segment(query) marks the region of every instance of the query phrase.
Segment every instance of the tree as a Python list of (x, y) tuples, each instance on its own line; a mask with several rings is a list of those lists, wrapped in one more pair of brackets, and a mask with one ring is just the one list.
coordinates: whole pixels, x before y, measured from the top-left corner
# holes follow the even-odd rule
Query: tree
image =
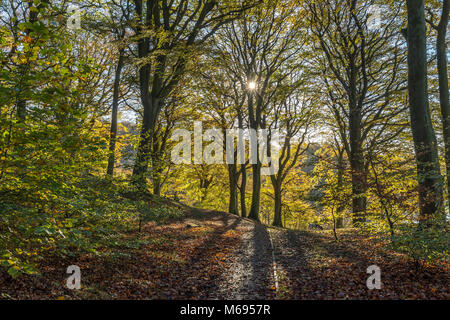
[[(283, 97), (281, 102), (275, 106), (274, 123), (270, 126), (283, 131), (284, 138), (281, 144), (281, 153), (278, 159), (277, 172), (270, 176), (273, 188), (274, 200), (274, 215), (273, 226), (282, 227), (282, 204), (283, 203), (282, 194), (283, 184), (288, 174), (295, 166), (301, 155), (308, 150), (309, 144), (304, 144), (310, 127), (315, 117), (314, 99), (298, 92), (296, 90), (287, 97)], [(268, 156), (272, 156), (269, 152)]]
[[(69, 32), (62, 20), (56, 20), (63, 8), (63, 4), (44, 1), (1, 1), (0, 6), (0, 59), (2, 66), (0, 73), (0, 202), (2, 213), (0, 247), (1, 264), (11, 265), (10, 274), (14, 276), (19, 272), (33, 272), (33, 262), (51, 247), (54, 252), (60, 253), (81, 239), (79, 224), (86, 228), (86, 221), (92, 218), (91, 205), (84, 206), (85, 201), (80, 194), (82, 181), (104, 166), (107, 133), (101, 119), (110, 100), (110, 55), (108, 50), (98, 50), (104, 44), (97, 38), (84, 32)], [(30, 13), (38, 18), (29, 20)]]
[(367, 203), (366, 199), (368, 162), (367, 155), (380, 144), (394, 137), (404, 129), (401, 127), (390, 135), (386, 135), (386, 129), (393, 126), (393, 122), (398, 122), (397, 116), (405, 110), (397, 98), (403, 87), (403, 60), (400, 36), (398, 30), (401, 23), (399, 19), (400, 9), (391, 3), (388, 7), (389, 13), (383, 21), (383, 27), (378, 30), (370, 30), (369, 25), (370, 12), (372, 1), (352, 1), (332, 1), (325, 3), (309, 1), (308, 6), (310, 13), (309, 20), (312, 33), (318, 44), (317, 74), (323, 81), (320, 87), (325, 88), (328, 96), (328, 106), (335, 119), (335, 123), (349, 160), (352, 173), (353, 198), (352, 202), (353, 220), (356, 224), (364, 222)]
[[(447, 187), (448, 205), (450, 211), (450, 109), (449, 90), (448, 79), (447, 56), (447, 50), (446, 40), (450, 9), (450, 0), (443, 0), (441, 17), (437, 26), (433, 21), (433, 19), (427, 21), (437, 33), (436, 44), (437, 65), (439, 84), (439, 93), (442, 122), (442, 127), (444, 141), (447, 178)], [(433, 17), (431, 9), (429, 11)]]
[[(256, 131), (266, 128), (267, 116), (274, 97), (281, 90), (283, 80), (289, 77), (295, 71), (302, 62), (298, 55), (303, 46), (298, 46), (298, 35), (302, 32), (298, 26), (301, 15), (293, 1), (276, 0), (278, 1), (269, 1), (263, 5), (250, 10), (246, 16), (235, 21), (225, 28), (223, 39), (227, 46), (226, 50), (229, 54), (230, 58), (234, 65), (234, 74), (247, 97), (247, 111), (248, 129)], [(252, 163), (252, 198), (250, 211), (247, 217), (259, 221), (259, 209), (261, 190), (261, 172), (262, 164), (259, 155), (257, 155), (256, 163)], [(245, 171), (242, 167), (242, 179), (246, 178)], [(239, 119), (240, 125), (244, 123), (243, 119)], [(257, 140), (254, 145), (258, 146)], [(243, 192), (243, 185), (240, 190)]]
[(157, 118), (165, 101), (182, 78), (189, 63), (189, 58), (193, 48), (203, 43), (223, 25), (233, 20), (253, 4), (234, 0), (219, 2), (212, 0), (201, 1), (179, 0), (170, 2), (166, 0), (150, 1), (134, 0), (136, 22), (134, 26), (138, 51), (138, 59), (140, 96), (144, 111), (139, 144), (133, 174), (134, 181), (141, 187), (145, 185), (145, 175), (149, 161), (151, 145)]
[(160, 196), (162, 188), (169, 176), (171, 163), (169, 148), (170, 148), (170, 142), (169, 142), (175, 126), (183, 120), (185, 121), (189, 119), (188, 114), (193, 112), (190, 108), (187, 108), (187, 104), (186, 97), (177, 92), (171, 96), (162, 108), (160, 117), (158, 118), (152, 140), (151, 153), (151, 177), (154, 195)]
[(408, 24), (407, 32), (408, 54), (408, 81), (409, 103), (411, 122), (411, 128), (413, 135), (417, 167), (418, 181), (419, 188), (420, 218), (421, 225), (426, 225), (441, 212), (443, 199), (440, 167), (438, 159), (437, 141), (430, 114), (428, 96), (427, 74), (426, 33), (424, 6), (424, 0), (407, 0)]
[(118, 123), (119, 104), (121, 99), (121, 92), (122, 72), (125, 66), (125, 61), (127, 57), (126, 42), (125, 36), (129, 30), (127, 23), (131, 13), (129, 0), (123, 0), (107, 4), (107, 10), (103, 18), (99, 20), (98, 11), (105, 12), (101, 6), (105, 4), (99, 3), (97, 6), (93, 3), (94, 11), (91, 24), (91, 30), (104, 36), (112, 38), (116, 48), (117, 58), (114, 75), (113, 92), (111, 115), (111, 120), (109, 146), (109, 154), (107, 168), (107, 175), (112, 177), (114, 173), (116, 154), (116, 150)]
[[(245, 96), (238, 86), (238, 79), (234, 79), (233, 72), (228, 72), (232, 67), (229, 60), (223, 52), (217, 51), (210, 49), (204, 59), (203, 64), (200, 68), (200, 81), (198, 86), (201, 98), (199, 102), (199, 108), (206, 113), (206, 120), (211, 122), (220, 128), (222, 135), (226, 139), (222, 141), (225, 154), (228, 148), (231, 150), (227, 140), (228, 130), (236, 129), (236, 121), (239, 122), (238, 118), (242, 118), (242, 111), (245, 100)], [(231, 135), (233, 147), (233, 154), (226, 154), (226, 165), (228, 173), (229, 183), (228, 182), (229, 191), (228, 212), (239, 215), (238, 188), (238, 183), (242, 170), (238, 170), (237, 157), (237, 148), (235, 148), (235, 136)], [(245, 202), (241, 210), (245, 217)], [(238, 123), (237, 126), (242, 129), (243, 126)], [(241, 164), (245, 169), (245, 164)], [(238, 139), (243, 137), (237, 136)]]
[(124, 49), (119, 49), (119, 56), (116, 67), (114, 79), (113, 100), (112, 104), (111, 123), (110, 134), (109, 149), (109, 153), (107, 171), (107, 175), (113, 176), (115, 162), (116, 142), (117, 138), (118, 118), (118, 113), (120, 88), (121, 76), (124, 63)]

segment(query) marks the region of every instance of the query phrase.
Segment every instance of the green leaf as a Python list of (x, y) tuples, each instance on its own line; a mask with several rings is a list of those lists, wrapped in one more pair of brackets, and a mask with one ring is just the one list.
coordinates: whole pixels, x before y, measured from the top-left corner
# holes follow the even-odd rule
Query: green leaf
[(10, 267), (7, 272), (8, 272), (9, 275), (13, 278), (17, 278), (20, 274), (20, 272), (17, 266), (12, 266), (14, 267)]

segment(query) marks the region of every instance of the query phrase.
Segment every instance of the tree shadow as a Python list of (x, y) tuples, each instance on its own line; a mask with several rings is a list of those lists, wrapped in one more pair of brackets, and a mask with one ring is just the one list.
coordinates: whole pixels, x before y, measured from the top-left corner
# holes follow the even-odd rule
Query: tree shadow
[[(191, 276), (182, 283), (181, 287), (176, 288), (180, 295), (186, 299), (210, 299), (219, 288), (223, 278), (223, 272), (222, 268), (218, 267), (217, 254), (221, 253), (225, 243), (229, 244), (230, 238), (224, 235), (229, 231), (237, 228), (241, 222), (239, 218), (228, 214), (224, 214), (212, 211), (197, 210), (192, 217), (200, 221), (204, 220), (216, 222), (221, 224), (204, 239), (201, 244), (194, 248), (190, 255), (189, 260), (184, 264), (189, 270)], [(193, 285), (195, 282), (195, 289)]]
[(278, 233), (281, 242), (276, 249), (282, 251), (282, 255), (278, 255), (279, 263), (286, 272), (287, 282), (292, 291), (287, 297), (295, 299), (367, 299), (373, 297), (381, 298), (384, 292), (376, 291), (369, 291), (366, 284), (368, 276), (367, 269), (370, 265), (377, 265), (382, 266), (383, 261), (372, 252), (365, 253), (362, 249), (356, 247), (361, 245), (357, 240), (337, 242), (322, 234), (304, 231), (284, 230), (286, 231)]
[(272, 260), (272, 252), (269, 234), (265, 226), (259, 223), (255, 223), (250, 241), (251, 249), (252, 250), (251, 254), (248, 258), (251, 270), (249, 270), (250, 273), (243, 286), (245, 290), (243, 299), (266, 299), (272, 297), (273, 293), (270, 288), (275, 284), (274, 282)]
[[(331, 295), (334, 291), (333, 283), (331, 282), (320, 273), (311, 264), (314, 259), (314, 249), (305, 241), (301, 241), (305, 234), (299, 237), (299, 233), (291, 230), (284, 230), (281, 232), (277, 232), (274, 240), (276, 262), (280, 269), (284, 271), (280, 278), (280, 286), (278, 292), (278, 297), (282, 299), (286, 298), (293, 299), (323, 299)], [(314, 237), (314, 235), (309, 233), (305, 236)], [(316, 238), (312, 241), (321, 241)]]

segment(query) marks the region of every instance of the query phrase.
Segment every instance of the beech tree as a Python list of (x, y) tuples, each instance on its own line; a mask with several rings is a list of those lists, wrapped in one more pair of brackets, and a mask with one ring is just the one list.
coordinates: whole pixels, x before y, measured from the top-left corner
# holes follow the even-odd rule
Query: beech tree
[(198, 1), (182, 0), (174, 1), (160, 0), (134, 0), (135, 22), (134, 26), (138, 55), (140, 97), (143, 108), (143, 115), (140, 140), (133, 172), (133, 179), (140, 186), (145, 185), (145, 176), (148, 166), (153, 135), (157, 118), (165, 101), (171, 92), (181, 79), (189, 62), (189, 57), (194, 46), (199, 46), (218, 30), (222, 26), (237, 18), (240, 14), (254, 4), (246, 1), (237, 1), (233, 0), (220, 2), (213, 0)]
[(408, 23), (407, 32), (408, 54), (408, 79), (409, 105), (411, 121), (411, 130), (413, 134), (417, 167), (419, 189), (420, 219), (422, 225), (428, 225), (432, 219), (442, 211), (443, 200), (441, 174), (438, 158), (437, 140), (431, 118), (428, 97), (427, 67), (426, 36), (426, 31), (424, 7), (424, 0), (407, 0)]
[(329, 100), (327, 104), (335, 118), (340, 137), (350, 162), (352, 177), (353, 198), (352, 202), (353, 218), (355, 223), (363, 222), (367, 204), (366, 195), (367, 187), (368, 153), (378, 145), (398, 135), (403, 129), (402, 127), (388, 135), (386, 129), (392, 127), (392, 121), (406, 109), (396, 97), (405, 86), (403, 61), (405, 57), (402, 53), (401, 44), (402, 40), (399, 31), (401, 23), (399, 19), (400, 9), (392, 4), (386, 9), (390, 12), (383, 18), (381, 28), (374, 30), (370, 29), (371, 1), (336, 1), (325, 3), (308, 1), (310, 29), (317, 42), (318, 57), (317, 64), (317, 75), (321, 77), (324, 88)]
[(447, 180), (447, 189), (448, 205), (450, 209), (450, 149), (450, 108), (449, 91), (448, 78), (447, 55), (447, 46), (446, 41), (449, 18), (450, 10), (450, 0), (443, 0), (441, 13), (438, 23), (434, 22), (434, 15), (431, 9), (427, 10), (431, 14), (431, 18), (427, 20), (430, 26), (437, 32), (436, 43), (436, 53), (438, 74), (440, 106), (442, 122), (442, 132), (444, 140)]
[[(280, 131), (280, 134), (284, 135), (281, 142), (281, 150), (278, 159), (277, 172), (270, 176), (271, 182), (273, 187), (274, 201), (274, 215), (273, 226), (282, 227), (282, 192), (284, 181), (291, 170), (296, 166), (300, 156), (308, 150), (309, 144), (306, 144), (306, 139), (315, 117), (315, 102), (314, 97), (309, 97), (296, 91), (283, 98), (279, 103), (275, 103), (274, 120), (269, 129), (274, 128)], [(271, 156), (270, 151), (268, 147), (268, 156)]]
[[(275, 95), (281, 91), (283, 80), (296, 71), (301, 62), (298, 55), (303, 47), (298, 45), (298, 37), (301, 32), (299, 21), (302, 13), (298, 11), (294, 1), (271, 1), (250, 10), (246, 16), (234, 21), (224, 29), (224, 40), (228, 47), (227, 49), (235, 66), (235, 76), (239, 80), (240, 86), (246, 90), (247, 102), (247, 115), (249, 129), (257, 130), (266, 128), (267, 115)], [(256, 163), (252, 165), (252, 200), (248, 217), (255, 220), (259, 220), (259, 209), (261, 189), (261, 172), (262, 164), (258, 154)], [(266, 25), (264, 21), (271, 21)], [(242, 179), (246, 178), (243, 173)]]

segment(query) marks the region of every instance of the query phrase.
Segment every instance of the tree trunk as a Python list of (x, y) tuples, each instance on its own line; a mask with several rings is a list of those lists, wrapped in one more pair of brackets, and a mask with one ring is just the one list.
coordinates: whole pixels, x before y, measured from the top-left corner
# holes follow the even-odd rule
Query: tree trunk
[(145, 95), (141, 98), (144, 108), (144, 112), (143, 123), (141, 131), (140, 140), (137, 152), (136, 159), (133, 171), (133, 182), (138, 186), (145, 189), (146, 183), (146, 175), (148, 168), (150, 158), (151, 154), (151, 148), (153, 133), (155, 125), (154, 120), (154, 112), (159, 106), (159, 99), (151, 98), (150, 97), (146, 99)]
[(119, 95), (121, 76), (121, 72), (123, 67), (124, 55), (124, 51), (123, 49), (119, 51), (119, 57), (116, 69), (114, 82), (113, 95), (112, 109), (111, 126), (110, 133), (109, 150), (109, 154), (107, 172), (108, 175), (113, 176), (115, 160), (115, 154), (117, 135), (118, 110), (119, 100)]
[(273, 184), (274, 194), (274, 204), (275, 206), (273, 226), (279, 227), (283, 227), (282, 220), (282, 202), (281, 189), (281, 185), (277, 182)]
[(17, 113), (18, 121), (22, 123), (25, 122), (26, 118), (27, 110), (26, 112), (27, 102), (25, 99), (21, 99), (17, 101)]
[[(259, 156), (259, 147), (258, 138), (255, 139), (257, 140), (253, 142), (254, 146), (256, 149), (256, 164), (252, 164), (252, 200), (249, 215), (248, 217), (256, 221), (259, 221), (259, 214), (261, 183), (261, 164)], [(249, 92), (248, 101), (248, 105), (249, 119), (250, 129), (255, 131), (257, 135), (260, 122), (260, 115), (258, 111), (258, 99), (257, 102), (257, 106), (256, 115), (253, 103), (253, 94)], [(252, 140), (250, 136), (250, 142), (252, 145)], [(249, 156), (252, 157), (252, 155)]]
[(333, 222), (333, 233), (335, 241), (338, 241), (337, 232), (336, 233), (337, 224), (337, 220), (334, 213), (334, 205), (331, 210)]
[(364, 171), (364, 166), (358, 156), (352, 154), (353, 158), (351, 162), (352, 178), (352, 190), (353, 198), (352, 202), (353, 222), (354, 224), (358, 224), (364, 222), (365, 220), (366, 203), (367, 203), (365, 194), (366, 190), (366, 179)]
[(163, 155), (165, 150), (165, 145), (164, 141), (160, 141), (160, 139), (164, 139), (164, 137), (158, 137), (157, 135), (153, 135), (152, 142), (151, 140), (152, 146), (151, 155), (150, 155), (152, 166), (151, 170), (152, 178), (153, 191), (154, 195), (160, 196), (162, 185), (162, 174), (164, 170), (163, 163)]
[(357, 105), (356, 90), (356, 76), (354, 75), (351, 80), (350, 90), (349, 105), (350, 114), (349, 118), (350, 140), (350, 156), (349, 154), (351, 168), (352, 182), (352, 194), (353, 198), (352, 203), (353, 223), (358, 224), (365, 221), (366, 201), (365, 193), (367, 189), (366, 184), (366, 178), (365, 174), (363, 152), (361, 146), (361, 108)]
[(419, 193), (420, 215), (419, 219), (421, 225), (429, 225), (430, 220), (440, 212), (442, 207), (442, 186), (440, 168), (438, 160), (437, 142), (431, 119), (428, 100), (427, 73), (426, 36), (425, 18), (424, 11), (424, 0), (407, 0), (408, 20), (407, 36), (408, 48), (408, 82), (411, 125), (415, 149), (417, 168)]
[[(139, 144), (132, 176), (133, 183), (140, 189), (146, 189), (146, 175), (150, 158), (152, 138), (153, 138), (157, 115), (160, 109), (161, 102), (160, 96), (159, 96), (162, 84), (161, 76), (164, 70), (165, 62), (165, 55), (159, 55), (156, 60), (155, 73), (152, 80), (150, 78), (151, 65), (147, 64), (139, 68), (139, 76), (140, 96), (143, 107), (143, 118)], [(138, 41), (138, 55), (140, 58), (144, 58), (148, 56), (149, 52), (148, 42), (143, 38)], [(152, 89), (150, 93), (150, 81), (152, 81), (151, 85)]]
[(252, 201), (250, 210), (249, 215), (248, 217), (256, 221), (259, 221), (259, 209), (260, 203), (261, 181), (261, 164), (258, 158), (258, 163), (253, 165), (252, 166), (252, 178), (253, 182), (252, 195)]
[(238, 184), (237, 177), (237, 169), (236, 164), (229, 164), (228, 166), (229, 180), (229, 211), (230, 213), (238, 215), (239, 214), (238, 205), (237, 182)]
[[(247, 173), (246, 168), (245, 159), (243, 159), (244, 164), (241, 164), (241, 174), (240, 195), (241, 215), (241, 217), (247, 217), (246, 204), (246, 193)], [(240, 109), (238, 112), (238, 128), (242, 130), (244, 129), (243, 119), (243, 115)]]
[[(337, 182), (338, 190), (342, 190), (344, 182), (343, 180), (344, 176), (344, 169), (345, 171), (344, 160), (343, 156), (344, 150), (342, 149), (339, 150), (338, 159)], [(342, 204), (343, 199), (339, 199), (338, 205), (336, 213), (337, 213), (336, 226), (338, 228), (343, 228), (344, 226), (344, 221), (343, 217), (339, 217), (344, 210), (344, 206)]]
[(161, 179), (159, 175), (155, 177), (154, 175), (153, 180), (153, 194), (157, 196), (160, 196), (161, 192)]
[(243, 218), (247, 217), (246, 204), (246, 187), (247, 177), (246, 166), (247, 165), (243, 164), (241, 166), (241, 176), (240, 195), (241, 215)]
[(436, 45), (437, 57), (437, 66), (439, 78), (439, 84), (440, 104), (442, 116), (443, 128), (443, 135), (445, 146), (446, 172), (447, 174), (447, 192), (449, 211), (450, 213), (450, 111), (449, 90), (448, 79), (447, 58), (446, 37), (449, 18), (450, 4), (450, 0), (444, 0), (441, 18), (440, 22), (437, 28), (437, 32), (438, 32)]

